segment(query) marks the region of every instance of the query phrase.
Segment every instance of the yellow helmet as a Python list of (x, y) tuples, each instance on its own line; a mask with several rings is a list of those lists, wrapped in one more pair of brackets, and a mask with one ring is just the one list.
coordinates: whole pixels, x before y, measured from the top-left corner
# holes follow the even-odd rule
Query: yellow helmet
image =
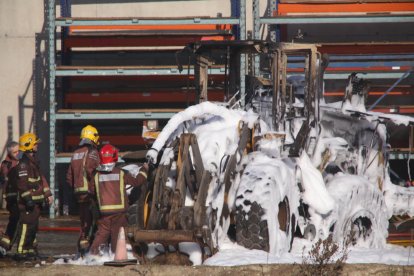
[(80, 139), (88, 139), (92, 141), (96, 144), (98, 144), (99, 139), (99, 135), (97, 129), (94, 127), (90, 125), (88, 125), (84, 127), (81, 132)]
[(31, 133), (26, 133), (19, 137), (19, 150), (22, 151), (26, 152), (27, 151), (32, 151), (35, 145), (39, 143), (40, 141), (35, 134)]

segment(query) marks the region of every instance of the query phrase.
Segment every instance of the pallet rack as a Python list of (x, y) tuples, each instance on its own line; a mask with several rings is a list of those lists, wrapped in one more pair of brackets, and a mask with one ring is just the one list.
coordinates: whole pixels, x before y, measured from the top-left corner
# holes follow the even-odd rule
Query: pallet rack
[[(56, 79), (61, 80), (66, 87), (66, 79), (89, 80), (104, 80), (119, 79), (131, 81), (155, 77), (165, 79), (175, 78), (175, 80), (196, 74), (193, 69), (184, 67), (181, 72), (174, 66), (142, 66), (108, 65), (104, 66), (76, 65), (70, 64), (68, 51), (75, 47), (91, 48), (110, 47), (158, 46), (160, 40), (164, 40), (164, 46), (184, 45), (189, 41), (174, 32), (174, 26), (178, 26), (191, 32), (191, 26), (206, 26), (202, 33), (193, 33), (195, 39), (200, 40), (206, 35), (211, 35), (211, 26), (217, 25), (224, 26), (220, 33), (225, 34), (228, 26), (237, 26), (239, 30), (239, 39), (244, 40), (246, 36), (246, 0), (234, 0), (233, 13), (235, 17), (224, 17), (140, 18), (136, 17), (92, 18), (71, 17), (70, 0), (61, 0), (61, 17), (56, 17), (56, 0), (49, 0), (47, 7), (48, 44), (47, 42), (49, 100), (50, 182), (52, 190), (57, 194), (56, 179), (56, 165), (69, 162), (68, 154), (56, 153), (57, 129), (57, 122), (80, 122), (84, 120), (111, 120), (168, 119), (179, 109), (141, 109), (107, 110), (93, 109), (86, 110), (71, 107), (83, 103), (96, 102), (93, 94), (85, 94), (84, 89), (73, 88), (65, 97), (65, 106), (57, 111)], [(379, 24), (406, 24), (414, 30), (414, 3), (408, 1), (391, 1), (399, 3), (374, 3), (374, 1), (337, 1), (318, 1), (268, 0), (268, 8), (266, 16), (260, 16), (259, 0), (253, 0), (253, 24), (252, 39), (261, 39), (261, 28), (267, 25), (270, 40), (275, 41), (288, 41), (287, 26), (327, 26), (351, 24), (360, 24), (364, 26)], [(319, 52), (331, 54), (331, 61), (324, 78), (328, 84), (325, 97), (334, 99), (342, 96), (344, 83), (350, 73), (354, 71), (365, 72), (364, 78), (375, 80), (374, 90), (370, 95), (371, 102), (384, 95), (391, 84), (400, 79), (411, 69), (414, 63), (414, 41), (331, 41), (320, 43)], [(398, 98), (413, 99), (412, 85), (400, 85), (386, 95), (394, 99)], [(382, 103), (376, 106), (377, 111), (397, 110), (401, 113), (414, 114), (414, 105), (387, 106)], [(62, 66), (56, 61), (56, 28), (61, 28), (62, 40)], [(243, 101), (245, 90), (245, 57), (242, 55), (240, 63), (240, 94)], [(157, 91), (153, 87), (150, 94), (160, 93), (159, 97), (174, 93), (174, 99), (184, 98), (182, 91), (176, 89)], [(209, 72), (219, 80), (225, 73), (223, 68), (211, 68)], [(99, 91), (101, 102), (105, 103), (110, 97), (110, 89), (103, 89)], [(258, 55), (254, 59), (254, 74), (260, 75), (260, 61)], [(129, 90), (118, 91), (119, 98), (126, 99), (130, 98)], [(144, 101), (144, 97), (135, 94), (131, 101), (136, 103)], [(107, 134), (108, 139), (123, 140), (119, 135)], [(67, 135), (68, 144), (77, 140), (76, 135)], [(397, 152), (395, 158), (407, 157), (406, 152)], [(146, 30), (158, 31), (157, 35), (142, 32)], [(130, 32), (141, 30), (141, 35), (137, 37)], [(129, 135), (139, 143), (144, 143), (135, 135)], [(50, 217), (54, 216), (54, 206), (50, 207)], [(209, 95), (221, 96), (213, 91)], [(104, 38), (98, 36), (102, 33), (107, 33)], [(290, 72), (295, 74), (295, 68), (291, 68)], [(339, 86), (331, 85), (335, 83), (343, 83)]]
[[(327, 101), (337, 101), (343, 98), (346, 83), (340, 79), (353, 72), (363, 72), (362, 77), (371, 81), (371, 89), (368, 99), (369, 109), (375, 111), (408, 115), (414, 115), (414, 40), (412, 35), (407, 34), (406, 39), (385, 41), (374, 39), (367, 41), (344, 41), (334, 36), (329, 42), (320, 42), (324, 40), (315, 34), (312, 40), (307, 39), (307, 43), (319, 43), (318, 52), (330, 55), (330, 62), (325, 74), (325, 92), (324, 96)], [(260, 39), (262, 26), (268, 26), (268, 38), (273, 41), (287, 42), (294, 38), (287, 35), (287, 29), (293, 26), (298, 29), (297, 42), (300, 42), (304, 34), (302, 28), (315, 27), (310, 31), (320, 32), (331, 26), (350, 26), (351, 29), (360, 26), (395, 26), (394, 32), (402, 27), (408, 32), (412, 32), (414, 25), (414, 2), (401, 0), (391, 1), (366, 0), (360, 1), (344, 0), (340, 1), (330, 0), (326, 1), (314, 0), (268, 0), (266, 17), (260, 15), (259, 0), (253, 0), (253, 38)], [(414, 153), (409, 148), (399, 147), (389, 153), (390, 160), (406, 160), (414, 157)], [(260, 60), (258, 56), (254, 58), (255, 75), (260, 75)], [(388, 100), (380, 101), (387, 95)], [(354, 35), (354, 39), (361, 38)], [(402, 142), (397, 140), (397, 144)], [(320, 30), (315, 31), (316, 27)]]
[[(361, 26), (385, 26), (390, 23), (397, 24), (404, 24), (405, 30), (411, 30), (414, 26), (414, 3), (410, 1), (332, 1), (268, 0), (268, 10), (266, 16), (259, 16), (259, 0), (253, 0), (253, 7), (254, 14), (253, 38), (260, 39), (260, 28), (264, 25), (268, 26), (269, 38), (274, 41), (287, 42), (291, 37), (287, 37), (287, 28), (291, 26), (303, 28), (315, 26), (322, 30), (329, 26), (337, 26), (357, 23)], [(319, 50), (323, 55), (325, 53), (331, 55), (331, 61), (325, 75), (325, 80), (338, 80), (344, 76), (336, 73), (348, 74), (355, 72), (362, 72), (364, 78), (372, 80), (388, 80), (384, 83), (375, 86), (376, 92), (369, 95), (381, 94), (384, 87), (389, 87), (397, 80), (411, 77), (414, 64), (414, 42), (412, 38), (407, 41), (361, 41), (357, 42), (339, 41), (321, 43), (321, 38), (314, 34), (315, 41), (305, 41), (312, 43), (320, 43)], [(413, 92), (410, 88), (403, 93), (394, 93), (389, 95), (407, 96), (405, 102), (410, 103), (409, 97), (413, 97)], [(405, 113), (414, 114), (414, 110), (409, 106), (400, 106), (400, 110), (404, 110)], [(255, 71), (259, 73), (259, 61), (256, 56), (255, 63)], [(326, 95), (331, 96), (337, 91), (328, 91)], [(296, 39), (303, 39), (303, 34)], [(398, 87), (397, 92), (402, 88)], [(381, 111), (385, 110), (382, 106)], [(379, 86), (383, 88), (378, 90)]]
[[(253, 38), (260, 39), (260, 30), (263, 25), (269, 26), (269, 38), (273, 41), (280, 41), (284, 42), (288, 41), (286, 34), (286, 26), (298, 25), (304, 27), (311, 25), (315, 25), (323, 29), (326, 25), (337, 24), (341, 25), (348, 24), (361, 24), (366, 25), (384, 23), (407, 23), (414, 27), (414, 3), (407, 1), (389, 1), (399, 3), (373, 3), (379, 1), (310, 1), (268, 0), (268, 11), (266, 16), (260, 16), (259, 0), (253, 0), (253, 7), (254, 22), (253, 27)], [(413, 54), (414, 41), (404, 42), (385, 42), (381, 41), (359, 42), (350, 42), (320, 43), (320, 41), (313, 41), (322, 45), (319, 48), (321, 53), (349, 55), (371, 54), (389, 54), (393, 53), (406, 54)], [(371, 78), (400, 78), (401, 74), (387, 75), (390, 72), (376, 72), (369, 76)], [(282, 32), (281, 28), (285, 28), (283, 37)], [(256, 67), (258, 70), (258, 64), (256, 59)], [(364, 70), (362, 66), (358, 69)]]
[[(242, 40), (246, 38), (245, 0), (234, 1), (232, 11), (237, 16), (231, 17), (192, 17), (158, 18), (87, 18), (71, 17), (71, 8), (69, 0), (60, 0), (62, 17), (56, 17), (56, 0), (49, 0), (47, 6), (48, 41), (47, 45), (49, 100), (49, 124), (50, 140), (49, 154), (50, 186), (55, 195), (59, 195), (59, 190), (56, 184), (56, 165), (69, 162), (70, 158), (68, 154), (57, 152), (56, 146), (58, 130), (57, 122), (66, 121), (94, 120), (157, 119), (168, 119), (180, 109), (120, 109), (114, 110), (61, 108), (57, 110), (58, 101), (56, 91), (59, 79), (65, 83), (61, 86), (67, 86), (67, 78), (75, 77), (80, 79), (95, 78), (103, 79), (108, 78), (150, 78), (154, 76), (175, 77), (194, 75), (193, 68), (185, 68), (180, 72), (176, 66), (94, 66), (70, 65), (70, 59), (68, 54), (73, 47), (117, 47), (156, 46), (164, 38), (164, 46), (183, 46), (189, 42), (179, 34), (174, 34), (175, 28), (185, 29), (196, 40), (204, 39), (206, 36), (210, 38), (216, 34), (229, 37), (228, 28), (237, 26), (239, 34), (238, 38)], [(61, 28), (62, 42), (62, 62), (67, 65), (60, 65), (57, 59), (56, 34), (57, 28)], [(219, 75), (225, 75), (222, 68), (214, 68), (209, 71)], [(67, 106), (76, 103), (76, 92), (71, 97), (72, 102), (66, 102)], [(55, 217), (55, 203), (50, 208), (50, 217)], [(143, 30), (156, 30), (158, 35), (146, 34)], [(97, 39), (101, 32), (106, 32), (106, 39)], [(138, 37), (130, 34), (138, 29), (142, 34)], [(211, 30), (211, 26), (223, 26), (218, 30)], [(245, 73), (242, 69), (240, 73), (243, 82)], [(69, 136), (68, 140), (77, 140), (76, 136)], [(241, 63), (243, 69), (245, 61), (242, 56)], [(135, 102), (141, 99), (136, 95)], [(191, 33), (195, 29), (200, 32)], [(137, 134), (130, 136), (137, 138)], [(110, 138), (116, 136), (106, 135)], [(239, 88), (244, 91), (244, 86)], [(89, 97), (89, 102), (94, 100)], [(123, 138), (117, 135), (117, 139)], [(123, 96), (128, 98), (128, 94)]]

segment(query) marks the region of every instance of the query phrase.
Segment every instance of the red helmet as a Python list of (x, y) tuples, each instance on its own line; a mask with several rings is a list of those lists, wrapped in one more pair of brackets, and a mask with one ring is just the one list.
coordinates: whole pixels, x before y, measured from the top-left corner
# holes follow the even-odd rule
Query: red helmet
[(118, 160), (118, 149), (113, 146), (109, 144), (107, 144), (103, 146), (100, 151), (100, 164), (104, 165), (107, 164), (116, 163)]

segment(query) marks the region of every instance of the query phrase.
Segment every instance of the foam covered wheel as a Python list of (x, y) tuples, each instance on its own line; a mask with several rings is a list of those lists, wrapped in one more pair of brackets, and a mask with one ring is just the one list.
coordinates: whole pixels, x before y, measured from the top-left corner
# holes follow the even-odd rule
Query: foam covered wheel
[(236, 213), (236, 239), (237, 243), (249, 249), (255, 249), (264, 250), (274, 254), (279, 254), (290, 251), (292, 244), (294, 231), (297, 223), (297, 209), (298, 205), (295, 200), (291, 200), (299, 197), (299, 191), (295, 181), (295, 176), (291, 166), (286, 165), (283, 161), (267, 157), (261, 153), (253, 153), (249, 155), (250, 159), (242, 175), (236, 195), (235, 205)]
[[(354, 245), (363, 245), (372, 248), (380, 248), (385, 245), (388, 232), (388, 210), (382, 193), (375, 184), (369, 182), (365, 177), (357, 176), (348, 176), (340, 176), (334, 178), (327, 184), (328, 190), (338, 204), (338, 218), (335, 223), (333, 231), (334, 237), (336, 241), (343, 241), (344, 237), (349, 237)], [(349, 181), (348, 185), (344, 185), (344, 177)]]
[[(247, 212), (243, 210), (247, 209), (240, 206), (237, 207), (236, 218), (236, 239), (237, 243), (249, 249), (257, 249), (266, 251), (270, 251), (270, 245), (268, 224), (267, 220), (264, 216), (266, 213), (265, 209), (260, 206), (256, 201), (252, 203), (245, 199), (244, 203), (245, 207), (250, 206), (250, 210)], [(277, 218), (279, 222), (279, 229), (284, 232), (290, 237), (289, 245), (289, 251), (293, 241), (293, 233), (290, 233), (294, 227), (290, 227), (294, 224), (294, 218), (292, 221), (287, 196), (279, 204), (279, 206)]]
[(257, 249), (262, 250), (269, 251), (269, 237), (268, 226), (267, 221), (262, 219), (262, 218), (265, 213), (264, 209), (256, 202), (251, 203), (247, 201), (243, 204), (250, 205), (250, 210), (247, 212), (244, 211), (242, 206), (237, 206), (236, 221), (236, 239), (237, 243), (249, 249)]

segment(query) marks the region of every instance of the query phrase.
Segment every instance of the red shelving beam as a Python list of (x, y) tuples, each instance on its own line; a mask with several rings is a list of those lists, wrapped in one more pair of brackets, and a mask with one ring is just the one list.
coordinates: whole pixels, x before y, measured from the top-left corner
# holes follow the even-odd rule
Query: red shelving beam
[(85, 48), (90, 47), (96, 48), (99, 47), (140, 47), (163, 46), (182, 46), (202, 40), (231, 40), (233, 36), (229, 35), (225, 36), (211, 35), (212, 36), (204, 35), (193, 35), (189, 36), (181, 35), (147, 35), (133, 36), (117, 35), (115, 36), (68, 36), (65, 40), (65, 50), (68, 50), (72, 48), (79, 47)]
[(403, 43), (354, 43), (332, 44), (324, 44), (318, 47), (318, 51), (322, 53), (343, 55), (350, 54), (352, 55), (357, 54), (395, 54), (414, 53), (414, 42), (405, 42)]
[[(65, 104), (88, 103), (169, 103), (184, 103), (188, 101), (195, 102), (195, 91), (193, 90), (188, 91), (184, 90), (180, 91), (157, 92), (141, 92), (137, 91), (127, 92), (119, 92), (115, 91), (109, 92), (92, 92), (88, 93), (84, 92), (76, 92), (68, 91), (65, 95)], [(209, 100), (214, 101), (224, 101), (224, 90), (215, 90), (209, 89), (208, 96)]]
[[(119, 135), (104, 135), (100, 136), (100, 140), (103, 141), (108, 141), (111, 143), (116, 146), (133, 145), (141, 146), (148, 145), (148, 141), (144, 140), (141, 135), (142, 134), (125, 134), (123, 133)], [(71, 135), (69, 134), (65, 136), (65, 146), (66, 148), (71, 146), (73, 147), (79, 144), (79, 135)]]
[[(413, 96), (414, 98), (414, 91), (393, 91), (386, 94), (389, 96)], [(339, 91), (335, 92), (325, 92), (324, 95), (326, 97), (331, 97), (344, 96), (344, 92), (342, 91)], [(386, 92), (384, 91), (369, 91), (369, 96), (373, 96), (378, 97), (376, 96), (381, 96)]]
[(388, 106), (380, 106), (372, 110), (372, 111), (386, 113), (390, 113), (407, 114), (414, 114), (414, 106), (404, 106), (394, 105), (390, 105)]

